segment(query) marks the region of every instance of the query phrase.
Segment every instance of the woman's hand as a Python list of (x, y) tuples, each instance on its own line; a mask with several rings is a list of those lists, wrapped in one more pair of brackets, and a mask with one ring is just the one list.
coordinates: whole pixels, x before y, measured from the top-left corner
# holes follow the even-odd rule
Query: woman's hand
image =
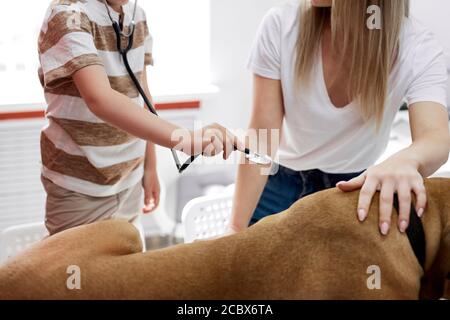
[(158, 208), (160, 199), (160, 185), (158, 176), (156, 170), (146, 170), (142, 183), (144, 190), (144, 206), (142, 210), (144, 214), (148, 214), (154, 211)]
[(379, 220), (379, 224), (380, 230), (383, 235), (387, 235), (391, 226), (391, 219), (393, 207), (394, 193), (398, 194), (400, 209), (398, 227), (403, 234), (409, 226), (412, 197), (412, 191), (416, 196), (416, 212), (420, 218), (423, 216), (427, 201), (423, 178), (419, 171), (419, 165), (410, 159), (405, 158), (397, 155), (376, 166), (370, 168), (361, 175), (347, 182), (339, 182), (336, 187), (345, 192), (349, 192), (361, 189), (357, 213), (360, 221), (363, 222), (367, 217), (373, 197), (377, 191), (380, 191)]

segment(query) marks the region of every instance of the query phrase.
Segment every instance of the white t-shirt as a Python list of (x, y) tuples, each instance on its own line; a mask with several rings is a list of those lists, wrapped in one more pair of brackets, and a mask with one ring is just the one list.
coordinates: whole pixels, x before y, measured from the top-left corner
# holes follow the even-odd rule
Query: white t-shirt
[(270, 79), (281, 80), (284, 100), (285, 116), (278, 156), (280, 164), (294, 170), (305, 170), (318, 169), (330, 173), (350, 173), (362, 171), (373, 165), (384, 152), (388, 144), (391, 128), (396, 114), (405, 100), (410, 105), (418, 102), (427, 101), (439, 103), (445, 107), (447, 103), (447, 69), (443, 50), (432, 34), (412, 18), (406, 19), (401, 38), (400, 58), (390, 77), (387, 100), (383, 122), (378, 134), (374, 121), (366, 122), (362, 119), (357, 103), (353, 102), (344, 108), (337, 109), (330, 100), (325, 83), (323, 73), (322, 59), (318, 59), (313, 69), (310, 88), (303, 90), (294, 87), (296, 46), (299, 30), (299, 5), (292, 3), (271, 9), (264, 19), (257, 36), (247, 67), (255, 74)]

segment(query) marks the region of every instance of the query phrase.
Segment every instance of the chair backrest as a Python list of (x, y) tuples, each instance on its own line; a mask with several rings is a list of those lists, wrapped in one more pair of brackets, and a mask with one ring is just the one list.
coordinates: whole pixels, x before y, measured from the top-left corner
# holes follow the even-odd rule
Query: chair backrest
[(219, 236), (224, 234), (227, 226), (230, 222), (232, 203), (232, 194), (224, 194), (224, 195), (200, 197), (189, 202), (184, 208), (182, 214), (182, 222), (184, 230), (184, 237), (185, 243), (191, 243), (197, 240), (203, 240)]
[(44, 223), (30, 223), (32, 224), (27, 224), (11, 227), (4, 230), (0, 233), (0, 264), (6, 262), (10, 258), (16, 255), (30, 246), (48, 236), (48, 232), (46, 228)]

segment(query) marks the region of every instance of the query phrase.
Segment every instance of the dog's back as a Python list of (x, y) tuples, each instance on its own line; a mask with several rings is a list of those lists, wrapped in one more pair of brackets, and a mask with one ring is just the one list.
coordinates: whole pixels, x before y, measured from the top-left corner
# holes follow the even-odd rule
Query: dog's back
[[(378, 231), (378, 199), (374, 200), (368, 220), (364, 223), (359, 223), (356, 217), (357, 192), (345, 194), (337, 190), (330, 190), (305, 198), (283, 213), (265, 219), (245, 232), (221, 239), (178, 246), (145, 254), (139, 253), (138, 234), (128, 224), (119, 222), (105, 222), (82, 227), (59, 235), (42, 243), (0, 270), (0, 297), (14, 298), (149, 299), (418, 299), (422, 270), (406, 237), (393, 227), (388, 237), (382, 237)], [(82, 286), (81, 291), (69, 291), (66, 287), (67, 275), (65, 271), (69, 264), (77, 264), (81, 268)], [(62, 251), (69, 244), (76, 244), (73, 251)], [(39, 269), (35, 269), (30, 261), (40, 261)], [(42, 251), (47, 262), (42, 261)], [(395, 214), (392, 225), (396, 225)], [(15, 274), (13, 279), (7, 275)], [(6, 290), (12, 294), (5, 295)]]

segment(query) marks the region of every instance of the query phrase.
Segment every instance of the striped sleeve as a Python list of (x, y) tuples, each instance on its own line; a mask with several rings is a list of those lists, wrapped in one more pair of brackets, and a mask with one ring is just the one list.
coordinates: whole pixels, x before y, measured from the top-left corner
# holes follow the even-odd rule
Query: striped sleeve
[(48, 89), (54, 89), (59, 87), (72, 81), (72, 77), (74, 73), (83, 68), (92, 65), (103, 65), (102, 61), (98, 55), (93, 36), (91, 24), (88, 16), (77, 7), (64, 5), (58, 5), (52, 8), (52, 12), (39, 37), (39, 52), (44, 86)]
[[(146, 66), (150, 65), (154, 66), (153, 51), (153, 38), (149, 30), (148, 25), (147, 19), (145, 18), (144, 29), (145, 27), (145, 33), (146, 37), (144, 42), (145, 54), (145, 64)], [(145, 16), (145, 12), (144, 15)]]

